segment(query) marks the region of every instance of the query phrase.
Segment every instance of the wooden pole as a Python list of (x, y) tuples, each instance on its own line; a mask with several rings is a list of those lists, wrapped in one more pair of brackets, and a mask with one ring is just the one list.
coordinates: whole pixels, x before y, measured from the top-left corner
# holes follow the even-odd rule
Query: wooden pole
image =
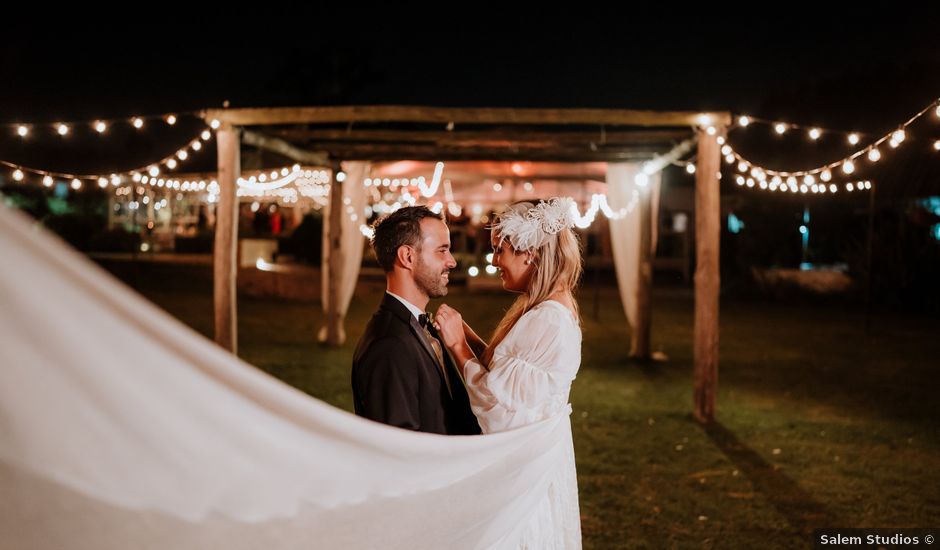
[(872, 285), (873, 275), (872, 271), (873, 267), (873, 256), (872, 252), (873, 248), (874, 228), (875, 200), (875, 196), (876, 186), (872, 186), (869, 194), (868, 225), (866, 249), (866, 286), (865, 309), (865, 332), (866, 336), (871, 336), (871, 311)]
[(238, 210), (237, 185), (240, 169), (239, 135), (236, 128), (228, 124), (222, 124), (217, 131), (218, 169), (218, 183), (220, 188), (216, 210), (214, 253), (214, 299), (215, 341), (222, 347), (237, 355), (237, 325), (236, 294)]
[(342, 248), (342, 239), (343, 235), (342, 218), (345, 212), (345, 206), (343, 202), (343, 184), (336, 179), (341, 170), (340, 162), (335, 162), (333, 166), (330, 193), (329, 211), (326, 228), (328, 239), (328, 246), (327, 265), (320, 268), (327, 273), (327, 293), (325, 306), (326, 320), (326, 331), (325, 338), (323, 343), (329, 346), (341, 346), (345, 339), (339, 307), (339, 293), (344, 255)]
[(652, 284), (652, 228), (651, 224), (652, 216), (652, 188), (650, 184), (645, 188), (640, 188), (638, 209), (639, 221), (639, 256), (637, 264), (638, 278), (636, 298), (637, 304), (637, 312), (636, 325), (631, 332), (631, 348), (630, 357), (639, 360), (649, 360), (651, 356), (650, 348), (651, 328), (651, 300), (650, 296)]
[(720, 226), (720, 190), (719, 186), (720, 154), (718, 138), (724, 135), (724, 128), (720, 127), (714, 136), (700, 131), (697, 158), (695, 204), (696, 252), (697, 256), (694, 280), (695, 287), (693, 360), (694, 364), (694, 417), (700, 422), (709, 423), (714, 420), (718, 379), (719, 349), (719, 297), (720, 281), (719, 258)]

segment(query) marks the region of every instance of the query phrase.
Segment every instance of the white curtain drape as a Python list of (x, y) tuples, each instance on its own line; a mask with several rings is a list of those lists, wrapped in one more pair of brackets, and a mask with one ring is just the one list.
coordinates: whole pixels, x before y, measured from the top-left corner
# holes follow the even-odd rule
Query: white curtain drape
[(547, 493), (548, 474), (564, 456), (570, 425), (567, 412), (518, 430), (486, 436), (452, 437), (410, 432), (368, 421), (324, 404), (246, 364), (154, 306), (26, 217), (0, 204), (0, 462), (0, 549), (107, 549), (456, 548), (512, 548), (537, 501)]
[[(637, 319), (637, 293), (639, 288), (640, 228), (639, 203), (624, 218), (609, 220), (613, 258), (622, 303), (626, 317), (631, 326), (635, 327)], [(614, 212), (618, 212), (621, 208), (628, 207), (633, 199), (635, 190), (639, 193), (646, 193), (650, 196), (652, 235), (652, 252), (656, 248), (658, 221), (658, 212), (661, 176), (658, 172), (650, 176), (646, 188), (640, 188), (635, 181), (636, 176), (641, 170), (641, 165), (637, 163), (609, 163), (607, 167), (608, 203)]]
[[(347, 178), (341, 185), (345, 212), (341, 219), (341, 240), (342, 256), (341, 275), (339, 279), (339, 293), (337, 298), (340, 315), (338, 330), (341, 344), (346, 339), (344, 319), (358, 280), (364, 246), (364, 238), (359, 226), (365, 222), (364, 208), (366, 204), (366, 194), (363, 182), (369, 171), (370, 163), (358, 161), (342, 161), (341, 166)], [(330, 200), (324, 210), (321, 273), (321, 291), (323, 310), (327, 311), (329, 300), (330, 271), (328, 267), (330, 260), (330, 250), (329, 241), (332, 231), (329, 221), (330, 217)], [(326, 340), (327, 326), (320, 328), (318, 337), (321, 342)], [(331, 186), (331, 194), (336, 186)]]

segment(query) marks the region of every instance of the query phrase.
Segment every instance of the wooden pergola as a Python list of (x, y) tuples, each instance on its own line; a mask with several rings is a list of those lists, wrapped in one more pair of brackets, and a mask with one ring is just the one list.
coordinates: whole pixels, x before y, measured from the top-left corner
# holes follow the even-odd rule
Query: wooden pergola
[[(217, 121), (218, 181), (221, 189), (217, 205), (214, 262), (215, 341), (226, 349), (237, 352), (236, 311), (237, 181), (240, 174), (240, 144), (245, 143), (305, 164), (329, 167), (336, 175), (340, 161), (435, 160), (502, 160), (574, 162), (637, 162), (690, 149), (697, 142), (696, 190), (695, 194), (696, 244), (694, 342), (694, 416), (703, 423), (713, 421), (718, 377), (719, 261), (720, 214), (719, 188), (720, 154), (719, 140), (732, 120), (728, 112), (670, 112), (594, 109), (442, 108), (409, 106), (345, 106), (341, 107), (254, 108), (206, 110), (203, 115), (207, 122)], [(641, 238), (639, 313), (633, 332), (632, 356), (643, 358), (650, 357), (651, 207), (648, 194), (639, 203)], [(341, 259), (340, 240), (341, 182), (332, 180), (330, 196), (330, 264), (322, 268), (336, 273)], [(327, 342), (334, 342), (339, 319), (335, 289), (329, 287), (326, 298)]]

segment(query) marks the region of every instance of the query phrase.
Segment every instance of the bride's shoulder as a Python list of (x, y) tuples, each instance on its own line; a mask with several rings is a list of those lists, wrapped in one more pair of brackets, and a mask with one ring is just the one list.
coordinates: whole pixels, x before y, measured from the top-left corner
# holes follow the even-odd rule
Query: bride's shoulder
[(526, 315), (530, 315), (534, 318), (551, 319), (561, 318), (572, 321), (578, 324), (575, 314), (565, 305), (555, 300), (545, 300), (534, 306)]

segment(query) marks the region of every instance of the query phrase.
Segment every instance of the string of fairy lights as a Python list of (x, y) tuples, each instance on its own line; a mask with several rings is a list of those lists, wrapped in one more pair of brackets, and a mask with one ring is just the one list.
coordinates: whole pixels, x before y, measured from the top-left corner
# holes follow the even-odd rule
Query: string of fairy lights
[[(154, 184), (162, 179), (161, 187), (167, 184), (167, 180), (159, 177), (164, 170), (174, 170), (193, 155), (203, 150), (204, 144), (212, 139), (214, 130), (220, 127), (219, 120), (211, 120), (208, 126), (171, 154), (141, 166), (125, 171), (100, 174), (81, 174), (31, 167), (0, 159), (0, 165), (9, 169), (12, 179), (16, 182), (26, 182), (36, 178), (44, 187), (52, 187), (58, 179), (67, 181), (72, 189), (78, 191), (85, 187), (86, 183), (95, 182), (100, 188), (117, 187), (133, 182), (146, 184), (156, 178)], [(97, 135), (104, 135), (115, 125), (126, 124), (137, 130), (142, 130), (157, 121), (168, 126), (175, 126), (181, 117), (198, 115), (195, 113), (168, 113), (164, 114), (115, 119), (99, 119), (79, 122), (67, 121), (43, 124), (7, 123), (0, 125), (25, 142), (44, 129), (65, 138), (69, 137), (77, 127), (90, 127)], [(181, 185), (177, 183), (176, 188), (181, 189)]]
[[(853, 180), (851, 176), (868, 165), (873, 165), (884, 159), (885, 151), (895, 150), (908, 141), (909, 126), (933, 111), (936, 119), (940, 119), (940, 99), (937, 99), (889, 132), (862, 145), (863, 139), (867, 136), (859, 132), (847, 132), (785, 122), (771, 121), (743, 115), (738, 116), (732, 129), (746, 128), (754, 124), (765, 124), (771, 126), (775, 134), (781, 135), (794, 131), (805, 131), (808, 139), (813, 142), (818, 141), (825, 134), (843, 134), (849, 145), (855, 148), (853, 152), (829, 163), (803, 170), (774, 170), (745, 157), (732, 147), (724, 137), (719, 136), (718, 141), (726, 163), (733, 166), (738, 173), (733, 178), (737, 186), (786, 193), (811, 193), (820, 194), (871, 190), (873, 185), (870, 180)], [(932, 150), (940, 153), (940, 139), (932, 141)], [(690, 174), (695, 172), (694, 165), (687, 163), (686, 168)], [(713, 135), (716, 129), (712, 126), (706, 126), (706, 131)]]
[[(724, 160), (739, 172), (731, 178), (738, 186), (785, 193), (822, 194), (871, 190), (872, 181), (850, 178), (866, 164), (876, 164), (890, 151), (908, 142), (908, 127), (931, 111), (940, 119), (940, 98), (886, 134), (861, 145), (865, 134), (763, 119), (746, 115), (736, 117), (732, 130), (762, 124), (770, 126), (777, 135), (803, 130), (810, 141), (817, 141), (825, 134), (842, 134), (855, 151), (832, 162), (806, 170), (774, 170), (749, 159), (733, 148), (725, 137), (717, 138)], [(173, 153), (143, 166), (117, 173), (99, 174), (76, 174), (30, 167), (0, 159), (0, 166), (7, 167), (14, 182), (40, 181), (43, 186), (52, 187), (57, 180), (65, 180), (73, 190), (82, 190), (87, 182), (96, 182), (100, 188), (114, 187), (116, 196), (143, 195), (148, 187), (194, 193), (206, 193), (209, 203), (217, 200), (219, 189), (217, 180), (193, 180), (173, 178), (163, 174), (163, 170), (172, 170), (202, 150), (220, 124), (219, 120), (211, 120), (206, 128)], [(241, 196), (274, 199), (285, 205), (296, 204), (301, 197), (312, 200), (318, 208), (326, 205), (331, 174), (325, 170), (310, 170), (295, 166), (264, 170), (246, 178), (239, 178), (237, 194)], [(438, 162), (431, 178), (366, 178), (362, 184), (369, 189), (373, 201), (364, 214), (391, 212), (402, 206), (416, 204), (419, 197), (431, 199), (443, 188), (444, 199), (430, 205), (438, 212), (445, 210), (454, 217), (461, 215), (463, 207), (454, 200), (450, 181), (442, 179), (444, 163)], [(90, 127), (100, 136), (116, 125), (125, 124), (138, 130), (153, 126), (154, 122), (174, 126), (183, 116), (200, 116), (196, 113), (186, 112), (76, 122), (69, 121), (41, 124), (7, 123), (0, 125), (24, 141), (45, 130), (66, 138), (78, 127)], [(625, 216), (635, 207), (639, 195), (635, 192), (628, 206), (615, 211), (609, 207), (605, 195), (593, 195), (584, 213), (576, 212), (578, 227), (589, 227), (599, 211), (612, 220)], [(695, 161), (659, 157), (646, 163), (636, 182), (641, 189), (648, 184), (649, 176), (669, 165), (682, 166), (688, 174), (695, 174)], [(382, 192), (383, 187), (398, 192), (398, 197), (387, 198)], [(705, 125), (703, 130), (712, 135), (717, 131), (713, 125)], [(932, 149), (940, 153), (940, 140), (933, 140)], [(532, 191), (532, 183), (525, 182), (526, 191)], [(494, 192), (502, 185), (495, 183)]]

